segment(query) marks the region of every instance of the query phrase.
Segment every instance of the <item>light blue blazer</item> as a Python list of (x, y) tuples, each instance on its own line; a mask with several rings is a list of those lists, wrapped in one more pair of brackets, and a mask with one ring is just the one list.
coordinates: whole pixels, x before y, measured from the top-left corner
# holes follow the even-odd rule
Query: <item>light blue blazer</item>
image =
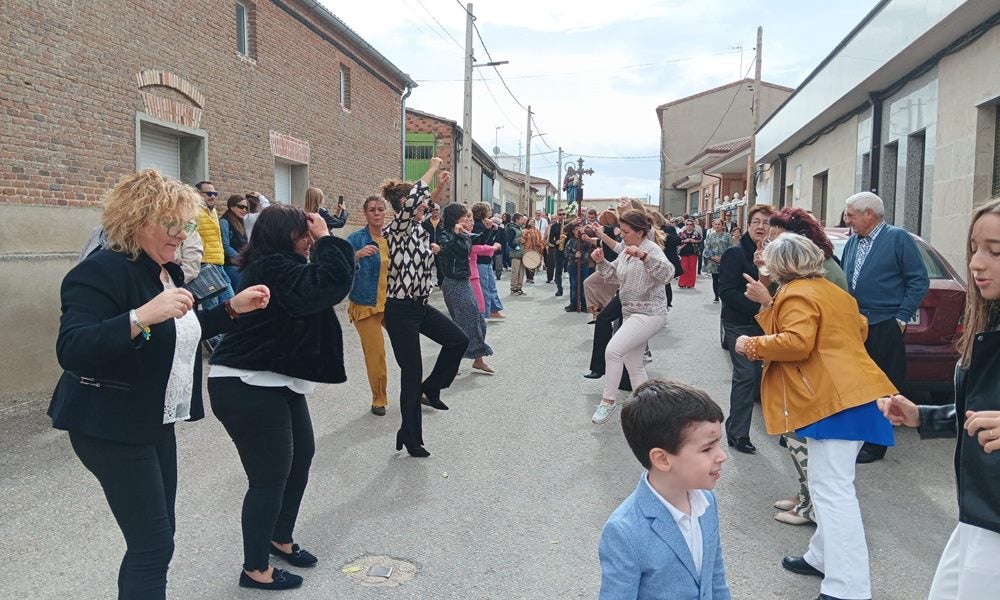
[(602, 577), (599, 600), (730, 600), (730, 592), (725, 576), (719, 533), (719, 524), (716, 499), (713, 493), (706, 492), (710, 505), (699, 519), (703, 537), (703, 553), (701, 575), (696, 572), (690, 550), (671, 514), (641, 478), (637, 488), (612, 514), (603, 529), (599, 549)]

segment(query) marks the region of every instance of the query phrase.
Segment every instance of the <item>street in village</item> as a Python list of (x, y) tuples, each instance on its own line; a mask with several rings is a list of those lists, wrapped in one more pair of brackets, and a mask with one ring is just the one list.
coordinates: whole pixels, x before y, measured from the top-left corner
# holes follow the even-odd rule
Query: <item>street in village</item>
[[(596, 598), (599, 586), (598, 540), (605, 518), (634, 488), (642, 470), (625, 443), (617, 414), (604, 426), (591, 425), (590, 416), (599, 398), (600, 381), (585, 380), (593, 330), (581, 314), (568, 314), (541, 276), (522, 298), (506, 298), (507, 276), (500, 282), (508, 319), (488, 325), (496, 376), (473, 372), (466, 360), (454, 385), (443, 397), (452, 410), (440, 413), (424, 407), (424, 436), (432, 457), (418, 460), (392, 449), (398, 423), (398, 371), (390, 358), (390, 408), (384, 419), (369, 414), (369, 394), (356, 333), (341, 312), (349, 379), (344, 385), (322, 386), (310, 400), (317, 449), (295, 539), (321, 559), (315, 569), (291, 569), (306, 578), (302, 588), (281, 595), (299, 599), (533, 599)], [(72, 453), (66, 433), (51, 429), (44, 398), (28, 398), (0, 413), (0, 555), (4, 556), (0, 599), (96, 599), (116, 596), (116, 572), (125, 546), (97, 482)], [(939, 556), (957, 519), (951, 440), (923, 441), (908, 429), (883, 461), (858, 468), (858, 489), (868, 535), (875, 599), (899, 600), (925, 597)], [(234, 447), (219, 422), (210, 415), (199, 423), (178, 425), (179, 471), (176, 548), (169, 575), (168, 596), (177, 599), (265, 598), (268, 593), (237, 588), (241, 560), (240, 509), (246, 481)], [(812, 599), (818, 592), (820, 580), (784, 572), (779, 563), (784, 554), (802, 554), (813, 527), (794, 527), (773, 521), (771, 503), (798, 490), (792, 463), (775, 438), (766, 438), (758, 409), (753, 426), (756, 457), (731, 452), (717, 490), (727, 573), (734, 599)], [(651, 341), (650, 376), (680, 379), (704, 389), (727, 411), (731, 367), (717, 337), (719, 305), (711, 304), (710, 278), (702, 277), (696, 290), (678, 290), (666, 330)], [(364, 576), (373, 563), (395, 567), (389, 579)], [(425, 366), (437, 348), (424, 342)]]

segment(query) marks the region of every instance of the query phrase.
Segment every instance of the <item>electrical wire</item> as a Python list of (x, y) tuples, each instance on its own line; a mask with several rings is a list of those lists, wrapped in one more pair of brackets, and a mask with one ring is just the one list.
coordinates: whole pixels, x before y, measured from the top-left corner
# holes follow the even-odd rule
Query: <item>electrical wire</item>
[(711, 141), (714, 136), (718, 131), (732, 107), (743, 86), (743, 82), (748, 76), (756, 61), (756, 56), (751, 62), (746, 72), (737, 86), (734, 94), (729, 105), (711, 134), (707, 138), (705, 143), (701, 147), (695, 154), (699, 153), (705, 149)]
[(458, 47), (462, 49), (463, 53), (465, 52), (465, 45), (459, 42), (441, 23), (427, 7), (423, 4), (422, 0), (415, 0), (423, 9), (433, 20), (440, 28)]

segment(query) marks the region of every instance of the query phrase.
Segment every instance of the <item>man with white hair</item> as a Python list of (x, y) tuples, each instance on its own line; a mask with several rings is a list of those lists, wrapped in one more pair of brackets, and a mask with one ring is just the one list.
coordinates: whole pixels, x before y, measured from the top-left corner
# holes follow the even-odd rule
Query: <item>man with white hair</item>
[[(870, 356), (899, 390), (904, 381), (906, 368), (903, 335), (929, 288), (928, 274), (916, 244), (908, 232), (884, 222), (884, 203), (878, 196), (870, 192), (862, 192), (847, 198), (843, 221), (855, 231), (844, 246), (843, 267), (848, 280), (848, 290), (857, 300), (860, 311), (868, 320), (868, 335), (865, 345)], [(868, 463), (884, 458), (886, 446), (865, 443), (858, 456), (858, 463)]]

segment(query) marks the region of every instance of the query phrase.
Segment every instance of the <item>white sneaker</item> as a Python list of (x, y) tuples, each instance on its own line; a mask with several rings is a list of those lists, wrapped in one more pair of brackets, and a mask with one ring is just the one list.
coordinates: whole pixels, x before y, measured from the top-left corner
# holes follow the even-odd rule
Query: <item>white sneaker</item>
[(617, 404), (609, 404), (602, 402), (596, 409), (592, 418), (592, 422), (595, 424), (602, 424), (608, 421), (614, 413), (617, 407)]
[(651, 362), (653, 360), (651, 352), (647, 349), (644, 354), (643, 359), (645, 363)]

